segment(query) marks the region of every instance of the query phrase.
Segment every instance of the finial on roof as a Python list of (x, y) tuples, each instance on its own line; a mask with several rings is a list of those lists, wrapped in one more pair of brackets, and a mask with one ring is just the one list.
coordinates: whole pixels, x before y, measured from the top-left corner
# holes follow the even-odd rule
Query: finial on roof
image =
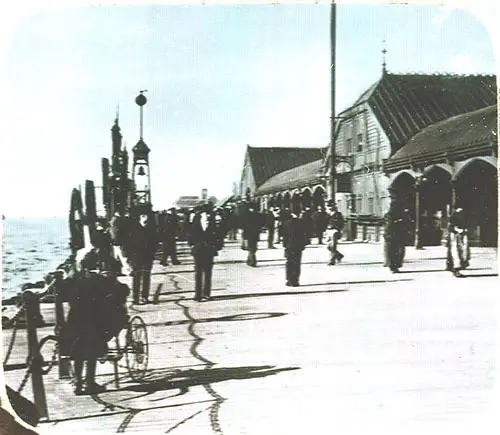
[(119, 119), (119, 104), (117, 104), (116, 109), (116, 122), (118, 125)]
[(386, 46), (386, 41), (384, 38), (383, 43), (383, 47), (382, 51), (383, 59), (382, 68), (382, 72), (384, 75), (387, 71), (386, 66), (386, 55), (387, 51)]

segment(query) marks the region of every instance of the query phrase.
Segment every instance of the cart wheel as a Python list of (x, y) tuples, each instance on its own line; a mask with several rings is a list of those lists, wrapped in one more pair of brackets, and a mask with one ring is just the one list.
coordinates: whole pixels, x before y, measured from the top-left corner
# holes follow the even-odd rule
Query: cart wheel
[(134, 316), (129, 322), (126, 335), (125, 351), (127, 367), (130, 377), (135, 381), (140, 381), (145, 376), (148, 363), (148, 340), (146, 326), (142, 318), (138, 316)]

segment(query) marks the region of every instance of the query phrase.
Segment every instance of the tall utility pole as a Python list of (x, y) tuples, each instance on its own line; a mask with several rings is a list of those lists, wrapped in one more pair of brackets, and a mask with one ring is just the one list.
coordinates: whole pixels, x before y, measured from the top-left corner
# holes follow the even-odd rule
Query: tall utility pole
[(335, 109), (335, 82), (336, 60), (336, 5), (335, 0), (332, 0), (330, 22), (330, 37), (331, 59), (331, 120), (330, 143), (330, 184), (331, 190), (330, 195), (330, 199), (336, 205), (336, 160), (335, 137), (336, 120)]

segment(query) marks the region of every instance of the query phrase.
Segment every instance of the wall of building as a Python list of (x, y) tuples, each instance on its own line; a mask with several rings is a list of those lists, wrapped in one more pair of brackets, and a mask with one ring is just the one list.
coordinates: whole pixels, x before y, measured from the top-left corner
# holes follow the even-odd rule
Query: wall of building
[(240, 189), (239, 194), (243, 199), (246, 195), (247, 189), (250, 189), (251, 193), (254, 194), (256, 189), (256, 186), (248, 152), (245, 157), (244, 165), (242, 171), (242, 175), (240, 183)]

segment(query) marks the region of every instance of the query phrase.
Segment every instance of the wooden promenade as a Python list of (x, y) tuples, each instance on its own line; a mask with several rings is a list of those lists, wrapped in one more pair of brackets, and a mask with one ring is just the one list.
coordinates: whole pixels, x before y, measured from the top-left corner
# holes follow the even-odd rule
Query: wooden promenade
[[(193, 301), (193, 263), (186, 246), (180, 246), (180, 265), (164, 267), (155, 262), (151, 290), (158, 303), (129, 307), (129, 315), (139, 314), (146, 321), (150, 344), (148, 372), (142, 382), (131, 381), (122, 360), (119, 388), (115, 388), (112, 363), (98, 364), (98, 382), (107, 385), (107, 392), (94, 396), (74, 396), (71, 381), (59, 379), (57, 365), (44, 377), (49, 418), (36, 429), (41, 433), (95, 432), (100, 433), (129, 432), (191, 434), (331, 433), (331, 423), (352, 428), (371, 422), (415, 421), (414, 412), (420, 417), (418, 430), (426, 430), (437, 412), (442, 420), (455, 424), (458, 415), (470, 417), (487, 408), (493, 389), (490, 366), (494, 358), (494, 291), (498, 283), (496, 250), (484, 248), (473, 250), (473, 262), (468, 279), (456, 279), (444, 270), (444, 250), (438, 247), (419, 251), (409, 250), (403, 274), (392, 275), (382, 266), (381, 245), (369, 244), (344, 245), (345, 262), (335, 267), (327, 267), (325, 247), (313, 245), (305, 250), (301, 287), (291, 288), (284, 285), (283, 249), (265, 250), (263, 241), (258, 252), (258, 268), (245, 266), (245, 255), (236, 242), (228, 242), (214, 266), (213, 300), (200, 303)], [(6, 383), (16, 391), (26, 372), (26, 332), (19, 329), (5, 371)], [(48, 325), (38, 330), (39, 339), (54, 332), (54, 304), (42, 304), (42, 313)], [(4, 355), (12, 336), (12, 330), (4, 330)], [(21, 392), (29, 399), (34, 400), (29, 381)], [(456, 398), (456, 387), (469, 399), (462, 402)], [(436, 382), (445, 386), (438, 396), (433, 388)], [(448, 395), (455, 399), (442, 406), (438, 402)], [(461, 372), (456, 372), (457, 355), (461, 355)], [(446, 380), (436, 381), (443, 372), (448, 373)], [(476, 349), (474, 362), (470, 353), (471, 345)], [(431, 338), (426, 331), (435, 331)], [(43, 358), (50, 360), (50, 351)]]

